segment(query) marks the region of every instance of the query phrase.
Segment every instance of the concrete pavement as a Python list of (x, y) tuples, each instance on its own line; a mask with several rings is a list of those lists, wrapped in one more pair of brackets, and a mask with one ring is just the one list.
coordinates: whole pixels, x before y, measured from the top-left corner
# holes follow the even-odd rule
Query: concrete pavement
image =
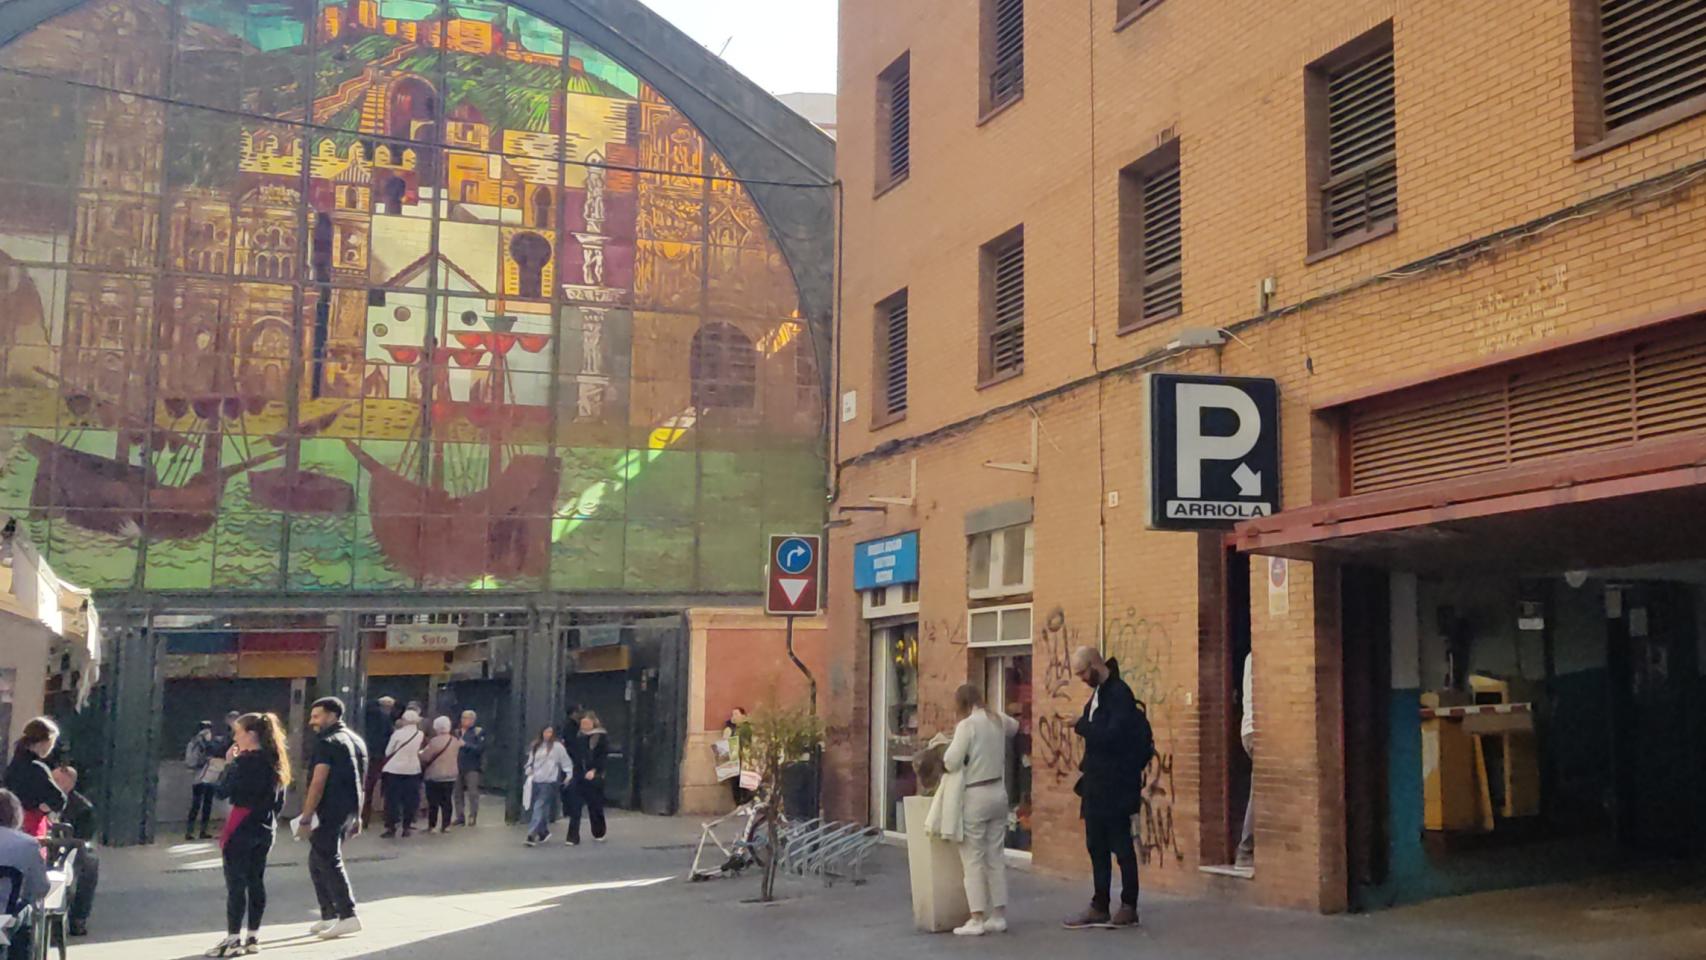
[[(883, 850), (863, 887), (786, 879), (783, 903), (765, 906), (743, 902), (757, 894), (757, 876), (695, 884), (683, 882), (698, 831), (696, 821), (617, 815), (609, 843), (524, 849), (521, 829), (498, 825), (396, 842), (365, 836), (351, 845), (352, 873), (366, 930), (358, 939), (325, 943), (302, 936), (315, 915), (306, 872), (306, 846), (282, 837), (273, 854), (264, 956), (326, 960), (362, 957), (459, 960), (576, 956), (600, 960), (828, 958), (1045, 957), (1055, 960), (1117, 956), (1309, 960), (1693, 960), (1706, 955), (1706, 891), (1697, 878), (1554, 888), (1458, 899), (1366, 916), (1331, 918), (1145, 895), (1142, 930), (1069, 932), (1056, 924), (1085, 898), (1078, 886), (1017, 870), (1012, 880), (1012, 933), (975, 941), (912, 931), (904, 860), (899, 850)], [(223, 889), (217, 852), (209, 843), (107, 851), (91, 937), (73, 944), (73, 960), (172, 960), (198, 956), (222, 934)]]

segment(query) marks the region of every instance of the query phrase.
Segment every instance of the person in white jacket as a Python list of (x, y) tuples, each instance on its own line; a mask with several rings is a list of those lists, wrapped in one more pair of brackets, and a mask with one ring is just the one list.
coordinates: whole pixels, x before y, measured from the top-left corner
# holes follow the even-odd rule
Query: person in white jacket
[(1006, 931), (1007, 883), (1005, 873), (1005, 845), (1008, 816), (1008, 798), (1005, 782), (1007, 741), (1017, 730), (1017, 722), (986, 708), (980, 689), (968, 683), (958, 688), (954, 697), (960, 718), (943, 761), (948, 773), (961, 773), (964, 793), (962, 805), (963, 829), (959, 847), (971, 919), (953, 931), (956, 935), (973, 936)]
[(553, 803), (563, 782), (574, 775), (573, 761), (562, 742), (558, 740), (553, 726), (546, 725), (531, 746), (525, 769), (524, 801), (530, 812), (530, 828), (525, 843), (529, 848), (549, 840)]
[(419, 723), (420, 715), (411, 709), (403, 714), (387, 745), (382, 770), (382, 780), (384, 796), (385, 830), (380, 837), (387, 839), (395, 837), (400, 825), (403, 837), (412, 836), (414, 819), (419, 806), (422, 775), (420, 752), (424, 739)]

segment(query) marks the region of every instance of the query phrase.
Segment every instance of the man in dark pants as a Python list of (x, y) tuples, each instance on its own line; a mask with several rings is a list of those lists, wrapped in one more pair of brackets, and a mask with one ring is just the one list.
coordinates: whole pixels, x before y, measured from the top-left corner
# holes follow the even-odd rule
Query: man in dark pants
[[(1096, 648), (1080, 647), (1070, 656), (1073, 673), (1094, 691), (1074, 729), (1086, 744), (1075, 791), (1080, 799), (1094, 881), (1094, 896), (1087, 911), (1064, 922), (1068, 929), (1127, 927), (1138, 925), (1137, 903), (1139, 891), (1138, 868), (1130, 822), (1141, 801), (1143, 767), (1138, 758), (1138, 707), (1129, 686), (1119, 678), (1117, 661), (1105, 661)], [(1111, 859), (1118, 863), (1122, 882), (1120, 907), (1110, 915)]]
[(360, 933), (362, 926), (355, 912), (355, 904), (342, 856), (342, 841), (359, 833), (363, 796), (369, 764), (366, 746), (343, 721), (344, 705), (337, 697), (325, 697), (312, 704), (309, 722), (318, 735), (311, 762), (311, 777), (296, 830), (310, 829), (309, 869), (323, 919), (310, 927), (310, 934), (325, 940)]

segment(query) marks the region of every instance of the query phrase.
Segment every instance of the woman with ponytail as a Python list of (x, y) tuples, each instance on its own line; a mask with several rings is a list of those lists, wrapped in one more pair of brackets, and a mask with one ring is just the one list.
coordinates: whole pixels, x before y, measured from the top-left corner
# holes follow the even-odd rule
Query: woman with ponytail
[[(259, 953), (258, 934), (266, 904), (264, 873), (274, 837), (276, 823), (291, 776), (283, 725), (273, 713), (249, 713), (235, 721), (235, 735), (226, 769), (217, 787), (218, 795), (233, 805), (220, 837), (227, 891), (227, 937), (205, 954), (210, 957), (229, 957)], [(247, 939), (242, 935), (247, 918)]]

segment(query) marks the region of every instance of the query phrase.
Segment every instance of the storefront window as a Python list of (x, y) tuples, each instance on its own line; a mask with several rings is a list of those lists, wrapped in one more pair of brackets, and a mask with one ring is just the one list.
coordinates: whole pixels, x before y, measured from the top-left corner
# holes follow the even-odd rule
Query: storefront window
[(917, 784), (912, 762), (918, 746), (919, 724), (918, 679), (918, 630), (916, 622), (873, 630), (873, 737), (872, 778), (874, 818), (884, 830), (904, 831), (902, 804), (903, 798), (917, 794)]
[(1009, 746), (1005, 778), (1009, 801), (1007, 844), (1009, 849), (1027, 851), (1031, 849), (1032, 772), (1031, 765), (1031, 741), (1033, 729), (1032, 659), (1028, 645), (1020, 652), (987, 654), (985, 658), (985, 697), (990, 706), (1018, 721), (1018, 731)]

